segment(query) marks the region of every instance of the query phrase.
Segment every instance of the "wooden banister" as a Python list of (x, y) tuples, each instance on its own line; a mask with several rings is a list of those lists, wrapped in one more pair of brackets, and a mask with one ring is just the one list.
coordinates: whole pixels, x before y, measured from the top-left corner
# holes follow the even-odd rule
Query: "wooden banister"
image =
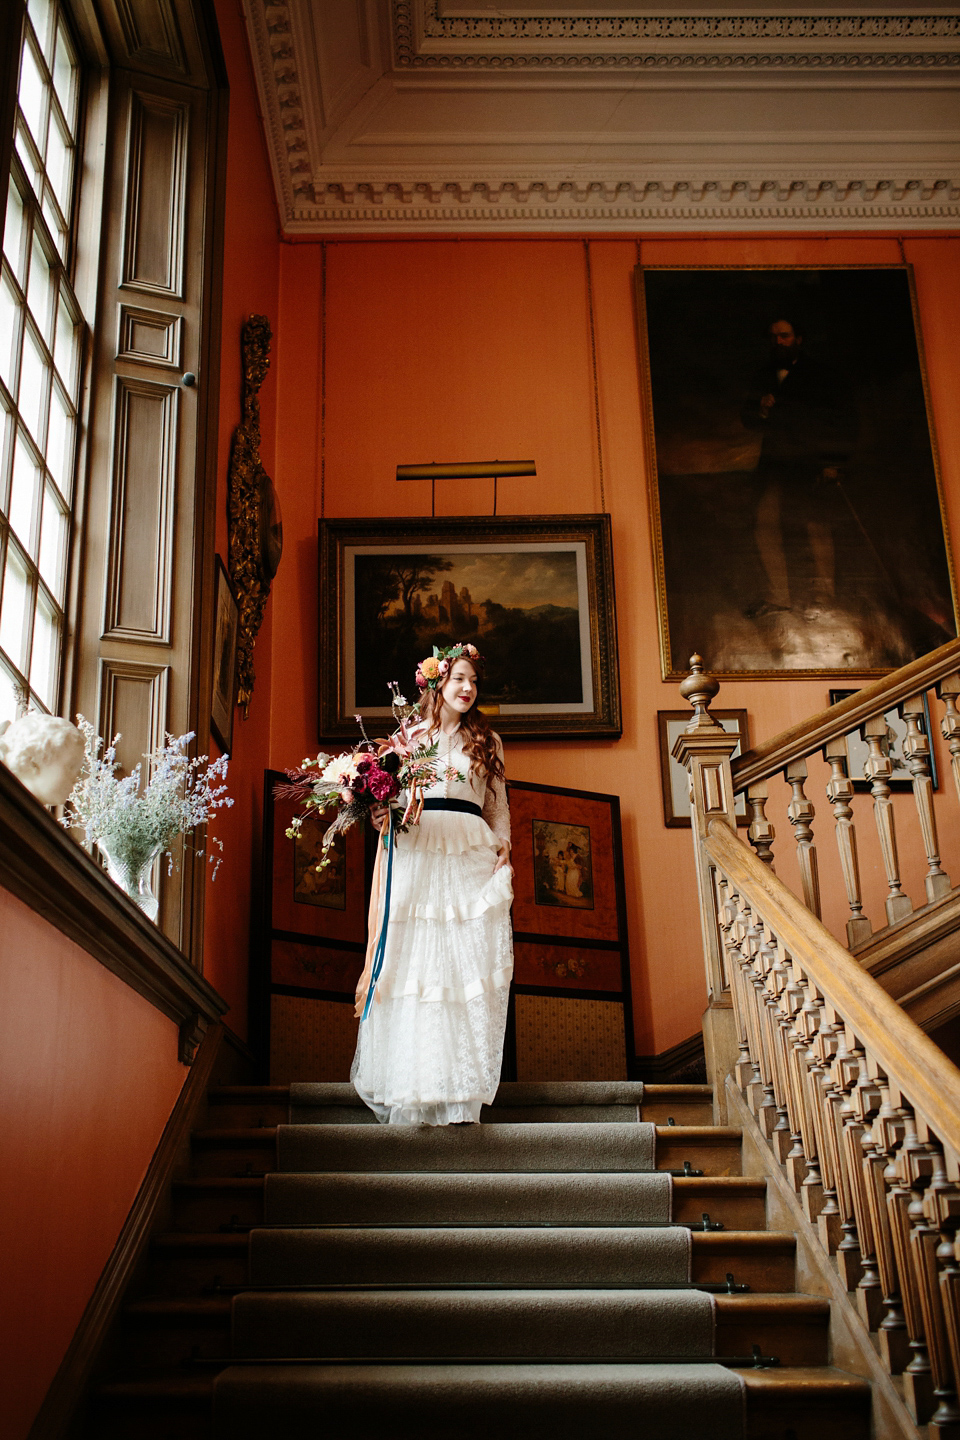
[(955, 1164), (960, 1157), (960, 1072), (900, 1007), (758, 857), (742, 843), (724, 819), (710, 819), (706, 827), (705, 850), (719, 871), (738, 889), (783, 945), (801, 964), (809, 980), (842, 1017), (868, 1053), (872, 1055), (909, 1098), (912, 1105), (953, 1155)]
[(739, 793), (748, 786), (777, 774), (793, 761), (803, 759), (821, 749), (831, 740), (849, 733), (875, 715), (884, 713), (905, 700), (926, 691), (960, 669), (960, 639), (955, 639), (875, 681), (853, 695), (813, 717), (787, 729), (771, 740), (750, 750), (733, 762), (731, 766), (735, 790)]

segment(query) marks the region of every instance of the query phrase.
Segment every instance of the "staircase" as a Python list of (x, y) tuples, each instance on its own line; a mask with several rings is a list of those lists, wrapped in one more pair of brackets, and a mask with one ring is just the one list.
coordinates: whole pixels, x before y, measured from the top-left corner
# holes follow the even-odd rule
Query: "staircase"
[(210, 1093), (208, 1127), (192, 1136), (192, 1172), (175, 1184), (170, 1229), (155, 1238), (141, 1293), (127, 1299), (113, 1371), (92, 1395), (84, 1431), (91, 1440), (192, 1440), (196, 1437), (395, 1437), (550, 1436), (551, 1440), (688, 1437), (715, 1440), (865, 1440), (871, 1431), (868, 1383), (828, 1366), (828, 1301), (795, 1291), (795, 1236), (765, 1229), (766, 1180), (741, 1176), (741, 1131), (712, 1124), (712, 1093), (706, 1085), (504, 1084), (480, 1127), (379, 1127), (348, 1085), (221, 1088)]

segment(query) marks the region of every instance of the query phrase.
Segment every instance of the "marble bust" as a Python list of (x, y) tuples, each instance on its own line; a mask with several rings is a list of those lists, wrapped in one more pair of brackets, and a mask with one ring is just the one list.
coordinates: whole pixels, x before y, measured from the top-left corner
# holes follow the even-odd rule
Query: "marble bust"
[(17, 720), (0, 724), (0, 759), (42, 805), (58, 805), (65, 802), (83, 766), (85, 753), (83, 736), (76, 726), (62, 718), (31, 711)]

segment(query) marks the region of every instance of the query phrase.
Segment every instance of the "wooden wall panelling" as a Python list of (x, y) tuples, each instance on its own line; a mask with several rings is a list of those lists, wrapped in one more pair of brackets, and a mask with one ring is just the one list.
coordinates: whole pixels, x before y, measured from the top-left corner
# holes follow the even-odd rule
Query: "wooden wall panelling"
[[(195, 730), (204, 749), (209, 723), (208, 678), (198, 669), (195, 651), (203, 626), (203, 558), (212, 547), (209, 526), (197, 525), (211, 471), (205, 440), (210, 433), (209, 401), (201, 360), (207, 355), (209, 321), (203, 302), (212, 285), (211, 215), (216, 209), (215, 181), (219, 147), (210, 143), (210, 124), (218, 116), (208, 91), (125, 70), (112, 72), (103, 250), (106, 258), (99, 302), (88, 484), (85, 567), (89, 583), (81, 612), (81, 671), (77, 685), (78, 707), (109, 738), (114, 732), (113, 710), (122, 717), (124, 764), (151, 750), (165, 729), (176, 735)], [(197, 907), (202, 907), (203, 865), (188, 852), (171, 876), (162, 868), (159, 923), (165, 934), (199, 963)], [(145, 704), (144, 693), (163, 672), (162, 688)], [(139, 0), (130, 0), (130, 14), (143, 14)], [(89, 579), (102, 576), (98, 597)], [(140, 31), (154, 43), (160, 31)]]
[(198, 28), (194, 4), (189, 0), (102, 0), (102, 21), (114, 64), (132, 70), (204, 86), (208, 83), (208, 47)]
[(174, 524), (180, 422), (179, 389), (118, 376), (115, 403), (116, 426), (113, 455), (113, 475), (108, 572), (108, 596), (104, 638), (137, 640), (143, 643), (171, 644), (173, 590)]

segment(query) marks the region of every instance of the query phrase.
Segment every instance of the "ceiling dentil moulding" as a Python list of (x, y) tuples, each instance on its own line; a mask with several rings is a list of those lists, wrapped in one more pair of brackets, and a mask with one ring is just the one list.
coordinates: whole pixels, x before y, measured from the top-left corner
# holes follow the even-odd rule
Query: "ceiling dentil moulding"
[(510, 13), (510, 0), (496, 8), (442, 0), (359, 0), (330, 7), (317, 0), (243, 0), (284, 228), (288, 234), (717, 230), (953, 227), (960, 219), (960, 15), (934, 10), (896, 15), (852, 6), (847, 14), (731, 14), (716, 6), (685, 14), (651, 13), (611, 0), (611, 15), (576, 15), (560, 0), (561, 14)]

